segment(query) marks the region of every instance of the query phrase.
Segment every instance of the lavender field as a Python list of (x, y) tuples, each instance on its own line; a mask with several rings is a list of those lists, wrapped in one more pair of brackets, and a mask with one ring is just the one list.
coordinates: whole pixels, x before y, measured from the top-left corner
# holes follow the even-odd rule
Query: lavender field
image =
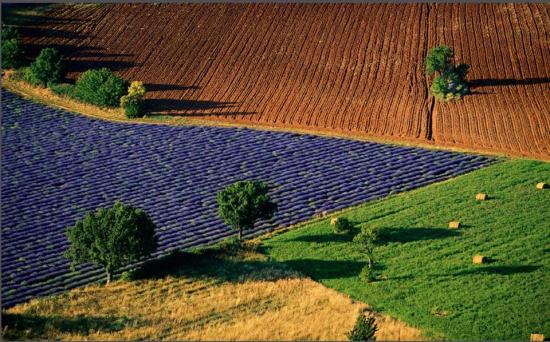
[(229, 184), (240, 179), (257, 179), (266, 181), (272, 188), (272, 197), (278, 203), (279, 211), (272, 220), (258, 224), (252, 235), (305, 221), (325, 211), (329, 212), (443, 180), (494, 163), (495, 159), (474, 155), (297, 134), (240, 129), (205, 127), (186, 127), (116, 123), (97, 120), (50, 108), (24, 100), (8, 92), (2, 91), (2, 233), (2, 307), (8, 307), (33, 297), (55, 293), (100, 279), (103, 275), (97, 267), (88, 265), (71, 272), (63, 253), (67, 246), (65, 229), (87, 212), (102, 206), (108, 206), (118, 199), (145, 209), (157, 226), (160, 247), (154, 256), (163, 255), (174, 249), (187, 248), (214, 242), (235, 234), (217, 216), (216, 193)]

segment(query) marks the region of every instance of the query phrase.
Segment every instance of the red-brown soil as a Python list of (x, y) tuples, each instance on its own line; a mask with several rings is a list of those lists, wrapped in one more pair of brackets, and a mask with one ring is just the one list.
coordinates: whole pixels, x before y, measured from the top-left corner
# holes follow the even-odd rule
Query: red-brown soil
[[(23, 41), (31, 55), (46, 45), (59, 47), (69, 59), (69, 79), (89, 68), (108, 66), (126, 79), (143, 81), (148, 87), (148, 106), (153, 111), (205, 120), (308, 130), (480, 150), (550, 160), (550, 5), (545, 4), (117, 4), (92, 6), (65, 6), (56, 9), (41, 20), (22, 29)], [(469, 63), (473, 93), (458, 101), (443, 103), (432, 100), (423, 70), (423, 59), (428, 49), (444, 42), (455, 51), (456, 61)]]

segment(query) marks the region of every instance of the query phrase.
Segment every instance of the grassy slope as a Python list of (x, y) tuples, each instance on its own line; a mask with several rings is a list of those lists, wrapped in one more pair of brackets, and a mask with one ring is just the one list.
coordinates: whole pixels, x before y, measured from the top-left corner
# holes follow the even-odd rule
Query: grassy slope
[[(266, 257), (249, 248), (246, 252), (222, 248), (214, 248), (194, 253), (186, 253), (158, 262), (153, 262), (137, 275), (138, 280), (115, 282), (107, 286), (93, 285), (56, 296), (33, 300), (2, 313), (3, 338), (10, 340), (16, 339), (115, 340), (265, 340), (269, 339), (286, 340), (343, 340), (347, 331), (352, 327), (359, 309), (365, 305), (327, 288), (279, 264), (268, 261)], [(377, 316), (380, 326), (379, 339), (400, 339), (420, 340), (420, 332), (388, 317)]]
[[(328, 219), (274, 237), (263, 243), (268, 254), (328, 286), (358, 299), (422, 329), (430, 336), (454, 339), (528, 339), (530, 333), (541, 332), (550, 335), (549, 257), (550, 207), (550, 190), (536, 190), (535, 183), (539, 181), (550, 182), (550, 164), (530, 161), (513, 161), (500, 164), (439, 184), (365, 205), (344, 215), (359, 224), (381, 228), (382, 239), (375, 252), (381, 264), (379, 281), (367, 285), (356, 277), (366, 260), (351, 242), (353, 235), (337, 236), (332, 233)], [(494, 261), (485, 265), (472, 265), (473, 254), (484, 254)], [(459, 219), (465, 226), (457, 231), (446, 228), (448, 221)], [(485, 202), (476, 202), (474, 198), (477, 192), (487, 192), (492, 199)]]

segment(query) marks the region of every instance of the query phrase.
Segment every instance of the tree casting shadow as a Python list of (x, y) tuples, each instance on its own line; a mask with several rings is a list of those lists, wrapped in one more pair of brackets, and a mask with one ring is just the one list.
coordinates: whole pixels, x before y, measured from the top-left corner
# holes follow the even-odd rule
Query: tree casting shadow
[(546, 77), (536, 77), (538, 78), (514, 79), (510, 78), (504, 79), (495, 79), (491, 78), (487, 79), (477, 79), (471, 80), (468, 84), (471, 88), (489, 86), (497, 86), (518, 85), (522, 85), (539, 84), (550, 83), (550, 78)]

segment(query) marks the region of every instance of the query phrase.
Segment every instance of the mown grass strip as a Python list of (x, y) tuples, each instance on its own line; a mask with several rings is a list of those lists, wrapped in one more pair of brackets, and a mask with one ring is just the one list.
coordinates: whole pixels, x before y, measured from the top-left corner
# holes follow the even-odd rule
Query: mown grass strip
[[(343, 214), (359, 226), (369, 225), (380, 229), (381, 239), (375, 251), (379, 266), (379, 280), (369, 284), (362, 282), (357, 276), (367, 260), (352, 242), (353, 234), (335, 236), (330, 225), (330, 217), (299, 229), (275, 236), (263, 242), (265, 252), (276, 260), (283, 262), (328, 286), (358, 299), (426, 331), (427, 336), (440, 338), (497, 340), (528, 339), (531, 333), (550, 334), (550, 302), (547, 289), (550, 282), (548, 248), (550, 225), (550, 191), (536, 189), (535, 184), (550, 178), (550, 163), (517, 160), (495, 165), (449, 181), (367, 204)], [(475, 266), (471, 260), (476, 253), (488, 256), (490, 263)], [(459, 229), (449, 230), (446, 225), (453, 220), (458, 220), (463, 224)], [(490, 199), (482, 202), (476, 201), (474, 196), (479, 192), (487, 193)]]

